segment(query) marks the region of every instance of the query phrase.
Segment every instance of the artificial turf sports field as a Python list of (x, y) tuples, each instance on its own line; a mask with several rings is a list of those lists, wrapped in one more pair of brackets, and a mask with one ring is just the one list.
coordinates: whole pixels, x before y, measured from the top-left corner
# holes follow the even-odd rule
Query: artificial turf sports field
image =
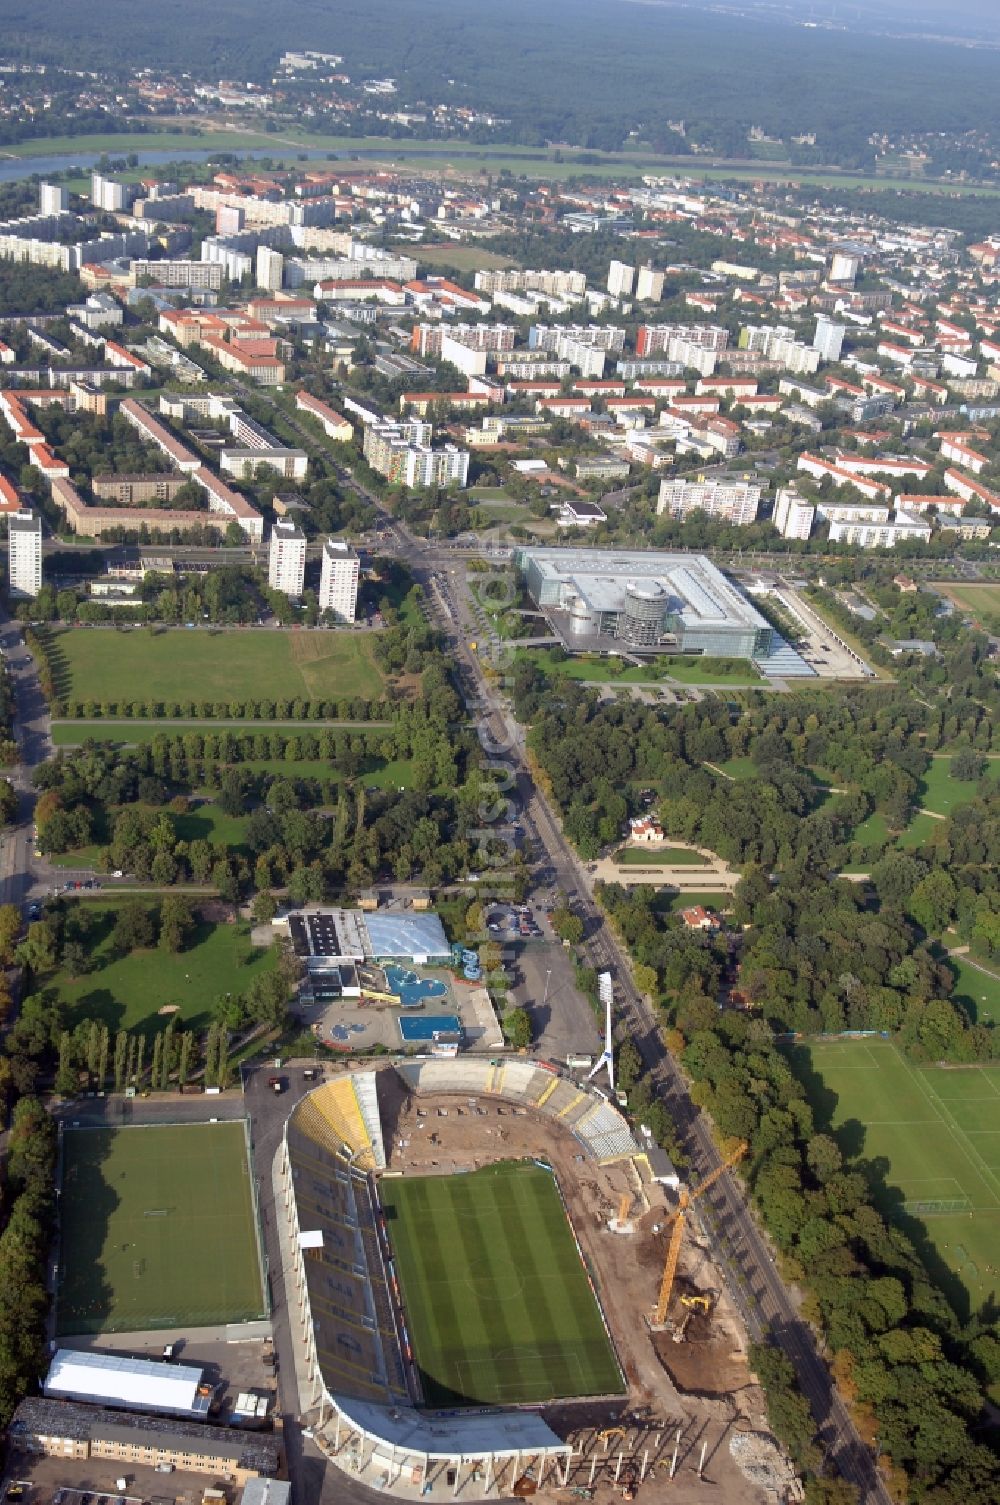
[(68, 1130), (64, 1135), (57, 1329), (59, 1335), (221, 1325), (265, 1317), (259, 1254), (243, 1123)]
[(884, 1157), (888, 1167), (876, 1199), (887, 1216), (913, 1220), (924, 1229), (931, 1260), (946, 1275), (942, 1283), (954, 1302), (975, 1307), (1000, 1294), (1000, 1110), (1000, 1067), (951, 1068), (914, 1066), (888, 1041), (866, 1039), (822, 1042), (794, 1049), (794, 1057), (807, 1069), (805, 1077), (820, 1127), (829, 1123), (842, 1145), (855, 1140), (851, 1127), (864, 1125), (863, 1143), (850, 1142), (850, 1150), (868, 1160)]
[(531, 1403), (585, 1395), (621, 1394), (622, 1378), (552, 1175), (536, 1166), (508, 1164), (455, 1176), (383, 1180), (380, 1188), (414, 1351), (428, 1405)]

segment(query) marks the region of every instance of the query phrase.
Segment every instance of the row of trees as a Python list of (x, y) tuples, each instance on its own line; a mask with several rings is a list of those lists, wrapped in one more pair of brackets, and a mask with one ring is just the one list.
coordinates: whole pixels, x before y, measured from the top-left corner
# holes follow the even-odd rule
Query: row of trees
[(34, 1390), (47, 1362), (46, 1323), (49, 1302), (44, 1275), (54, 1228), (54, 1177), (56, 1157), (56, 1129), (42, 1103), (28, 1095), (19, 1100), (12, 1115), (7, 1149), (3, 1231), (0, 1235), (0, 1423), (5, 1428), (19, 1401)]
[[(833, 1371), (866, 1436), (878, 1435), (882, 1461), (902, 1487), (906, 1478), (928, 1499), (949, 1505), (989, 1499), (996, 1472), (996, 1455), (975, 1437), (973, 1425), (983, 1409), (985, 1388), (1000, 1379), (1000, 1348), (990, 1311), (961, 1323), (929, 1276), (921, 1252), (898, 1222), (889, 1224), (872, 1203), (871, 1188), (878, 1172), (864, 1160), (845, 1157), (837, 1141), (818, 1124), (788, 1055), (776, 1048), (766, 1019), (705, 1009), (698, 999), (681, 1002), (671, 1043), (693, 1083), (692, 1099), (711, 1114), (721, 1132), (745, 1134), (753, 1148), (745, 1171), (751, 1194), (782, 1257), (783, 1277), (808, 1287), (802, 1315), (822, 1326), (831, 1352)], [(812, 1424), (805, 1421), (797, 1438), (786, 1436), (803, 1465), (819, 1466)]]

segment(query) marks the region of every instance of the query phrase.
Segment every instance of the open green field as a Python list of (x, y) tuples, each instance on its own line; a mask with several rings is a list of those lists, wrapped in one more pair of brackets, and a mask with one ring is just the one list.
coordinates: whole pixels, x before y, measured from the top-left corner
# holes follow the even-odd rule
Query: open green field
[(722, 914), (727, 913), (732, 907), (732, 892), (727, 890), (707, 891), (674, 891), (665, 888), (658, 891), (652, 907), (660, 912), (675, 913), (681, 910), (698, 906)]
[(144, 702), (152, 698), (162, 701), (263, 699), (267, 700), (373, 698), (382, 691), (384, 680), (374, 661), (371, 635), (320, 631), (173, 629), (152, 633), (142, 628), (123, 632), (103, 630), (69, 630), (54, 636), (52, 653), (58, 694), (65, 699)]
[(420, 264), (432, 267), (453, 267), (460, 271), (474, 272), (480, 270), (506, 269), (517, 265), (516, 260), (474, 245), (460, 245), (448, 243), (433, 245), (420, 244), (417, 253)]
[(851, 845), (851, 859), (843, 870), (848, 873), (867, 872), (882, 855), (886, 848), (894, 843), (900, 850), (913, 851), (931, 840), (942, 826), (942, 822), (932, 814), (917, 809), (904, 830), (893, 837), (882, 813), (875, 812), (854, 829)]
[(691, 866), (702, 867), (707, 865), (707, 860), (701, 853), (685, 848), (674, 847), (658, 848), (636, 847), (622, 847), (614, 853), (613, 860), (621, 865), (645, 867), (656, 866)]
[(980, 620), (984, 617), (1000, 616), (1000, 584), (996, 583), (973, 584), (969, 583), (953, 584), (949, 582), (936, 587), (943, 594)]
[(71, 158), (93, 152), (105, 152), (116, 157), (124, 157), (131, 151), (177, 150), (180, 158), (185, 151), (218, 149), (230, 152), (241, 149), (266, 148), (271, 138), (261, 132), (200, 130), (194, 133), (167, 130), (147, 133), (121, 134), (64, 135), (23, 141), (6, 149), (5, 154), (13, 159), (66, 154)]
[(60, 1229), (60, 1269), (56, 1329), (60, 1335), (216, 1326), (265, 1317), (265, 1310), (244, 1125), (235, 1123), (69, 1130), (64, 1136)]
[(186, 950), (174, 954), (154, 947), (117, 957), (107, 944), (121, 900), (103, 897), (96, 901), (81, 900), (97, 918), (93, 943), (89, 943), (94, 970), (72, 979), (63, 969), (45, 978), (45, 983), (71, 1011), (70, 1027), (80, 1018), (100, 1018), (113, 1030), (144, 1028), (151, 1033), (166, 1022), (156, 1017), (161, 1009), (174, 1009), (182, 1020), (197, 1027), (208, 1027), (212, 1005), (226, 992), (243, 992), (257, 975), (276, 966), (276, 950), (259, 951), (251, 947), (246, 927), (235, 924), (199, 923)]
[(947, 959), (956, 976), (953, 998), (967, 1007), (976, 1022), (1000, 1024), (1000, 975), (994, 970), (982, 970), (964, 957), (952, 954)]
[(752, 664), (744, 660), (700, 659), (696, 656), (660, 655), (648, 666), (625, 666), (620, 659), (586, 656), (576, 656), (554, 664), (543, 653), (533, 661), (540, 663), (545, 672), (583, 682), (652, 685), (669, 685), (671, 679), (682, 683), (748, 685), (758, 683), (760, 678)]
[(380, 1186), (425, 1399), (430, 1404), (526, 1404), (579, 1396), (623, 1393), (622, 1378), (552, 1175), (536, 1166), (506, 1164), (459, 1176), (384, 1180)]
[[(951, 777), (951, 757), (946, 755), (936, 755), (922, 780), (917, 795), (917, 799), (922, 808), (940, 815), (947, 815), (963, 804), (967, 804), (976, 797), (978, 781), (957, 780)], [(985, 777), (1000, 785), (1000, 758), (987, 761)]]
[(791, 1053), (796, 1072), (804, 1081), (820, 1128), (830, 1127), (847, 1153), (886, 1161), (886, 1173), (876, 1182), (876, 1202), (885, 1215), (900, 1222), (915, 1239), (930, 1271), (960, 1315), (979, 1306), (997, 1293), (998, 1279), (993, 1267), (1000, 1250), (1000, 1067), (943, 1068), (914, 1066), (887, 1040), (855, 1039), (796, 1046)]
[[(842, 189), (875, 188), (965, 196), (997, 197), (999, 189), (972, 184), (849, 173), (834, 169), (802, 170), (772, 162), (697, 162), (689, 156), (679, 157), (643, 151), (597, 153), (568, 147), (546, 150), (499, 143), (494, 146), (473, 145), (465, 141), (443, 142), (439, 139), (330, 136), (287, 130), (277, 133), (205, 130), (198, 134), (168, 131), (130, 135), (59, 136), (22, 142), (7, 149), (10, 156), (20, 158), (65, 154), (68, 168), (82, 153), (104, 151), (116, 157), (146, 150), (176, 150), (178, 161), (195, 149), (262, 150), (276, 161), (294, 161), (299, 150), (378, 154), (378, 159), (389, 163), (424, 158), (426, 171), (450, 171), (470, 177), (485, 171), (497, 173), (505, 169), (517, 175), (557, 180), (581, 176), (586, 179), (625, 179), (657, 170), (700, 180), (767, 180)], [(441, 155), (453, 147), (452, 157)]]

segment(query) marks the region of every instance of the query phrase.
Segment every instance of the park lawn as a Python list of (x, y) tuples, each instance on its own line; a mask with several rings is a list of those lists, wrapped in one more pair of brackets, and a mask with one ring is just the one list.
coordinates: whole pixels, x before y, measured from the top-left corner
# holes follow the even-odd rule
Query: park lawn
[[(758, 778), (760, 769), (752, 757), (740, 757), (731, 759), (716, 765), (733, 779)], [(815, 786), (819, 789), (829, 790), (834, 783), (834, 775), (828, 771), (817, 767), (807, 766), (802, 771), (806, 772)]]
[(174, 816), (178, 839), (188, 843), (198, 840), (205, 840), (232, 848), (243, 849), (245, 840), (247, 816), (229, 816), (215, 802), (207, 801), (196, 805), (183, 814)]
[(735, 660), (730, 664), (713, 659), (705, 667), (697, 657), (662, 655), (651, 661), (649, 666), (626, 666), (621, 658), (577, 656), (552, 664), (543, 654), (533, 660), (546, 672), (583, 682), (653, 685), (669, 684), (671, 679), (682, 683), (747, 685), (759, 682), (759, 675), (747, 660)]
[(66, 1335), (215, 1326), (266, 1317), (246, 1136), (243, 1123), (127, 1126), (115, 1129), (68, 1129), (63, 1140), (57, 1333)]
[(430, 1404), (530, 1404), (577, 1396), (622, 1394), (622, 1377), (552, 1173), (532, 1165), (501, 1164), (465, 1175), (383, 1180), (380, 1190), (425, 1399)]
[(84, 901), (101, 920), (92, 951), (94, 970), (74, 979), (61, 969), (45, 978), (45, 990), (53, 989), (70, 1011), (72, 1025), (79, 1019), (98, 1018), (114, 1029), (140, 1029), (151, 1035), (164, 1024), (167, 1016), (157, 1019), (160, 1008), (174, 1007), (181, 1021), (198, 1028), (207, 1028), (214, 1003), (228, 992), (244, 992), (253, 979), (277, 966), (276, 950), (259, 951), (251, 947), (247, 928), (238, 924), (200, 922), (188, 947), (174, 954), (154, 947), (119, 957), (110, 952), (108, 939), (123, 899)]
[(511, 499), (507, 501), (486, 501), (480, 500), (475, 503), (476, 507), (488, 523), (511, 524), (526, 521), (533, 516), (529, 508)]
[(96, 843), (57, 854), (49, 854), (47, 860), (54, 866), (63, 868), (90, 872), (96, 870), (102, 853), (106, 849), (101, 845)]
[(884, 1157), (888, 1170), (873, 1188), (876, 1205), (911, 1234), (931, 1274), (961, 1317), (993, 1297), (997, 1285), (990, 1267), (996, 1257), (1000, 1212), (1000, 1067), (947, 1068), (914, 1066), (888, 1040), (858, 1039), (816, 1043), (791, 1050), (792, 1066), (804, 1082), (820, 1129), (830, 1126), (845, 1149), (870, 1161)]
[(657, 661), (663, 664), (664, 674), (681, 683), (700, 684), (724, 684), (745, 685), (759, 682), (761, 677), (749, 660), (737, 659), (727, 662), (716, 659), (703, 660), (696, 656), (683, 656), (671, 655)]
[(1000, 584), (995, 583), (971, 584), (953, 584), (949, 583), (936, 587), (966, 611), (976, 616), (1000, 616)]
[(952, 954), (946, 960), (957, 977), (952, 997), (967, 1008), (976, 1022), (1000, 1024), (1000, 972), (992, 970), (982, 972), (965, 957)]
[(374, 662), (372, 635), (308, 630), (170, 629), (154, 632), (139, 628), (126, 631), (103, 629), (63, 631), (52, 638), (57, 690), (63, 699), (127, 702), (207, 700), (212, 701), (373, 698), (383, 690), (384, 678)]
[(688, 891), (674, 892), (664, 888), (657, 894), (653, 908), (675, 914), (681, 910), (698, 906), (721, 914), (727, 912), (732, 907), (732, 894), (730, 890), (707, 891)]
[(78, 156), (86, 153), (103, 152), (124, 158), (131, 151), (178, 150), (178, 161), (184, 152), (206, 150), (266, 149), (274, 138), (261, 132), (208, 130), (194, 134), (178, 131), (167, 131), (127, 134), (101, 134), (39, 138), (18, 143), (7, 149), (6, 155), (16, 158), (56, 155)]
[(751, 757), (739, 757), (730, 759), (717, 765), (723, 772), (735, 780), (757, 777), (759, 772), (758, 766)]
[(943, 829), (943, 822), (927, 812), (918, 810), (913, 816), (906, 828), (896, 839), (896, 843), (899, 848), (909, 851), (915, 850), (933, 839)]
[(505, 269), (519, 265), (514, 259), (476, 246), (461, 246), (450, 243), (435, 245), (420, 244), (418, 254), (419, 263), (434, 267), (452, 267), (459, 271), (472, 272), (483, 270)]
[[(952, 759), (950, 755), (935, 755), (930, 767), (922, 779), (917, 798), (922, 808), (941, 815), (947, 815), (960, 806), (969, 803), (976, 797), (979, 781), (956, 780), (950, 776)], [(1000, 782), (1000, 758), (987, 761), (985, 777), (995, 783)]]
[(615, 852), (613, 860), (621, 865), (646, 867), (653, 866), (709, 866), (709, 861), (701, 853), (685, 848), (675, 847), (657, 848), (633, 847), (622, 848)]
[(842, 869), (847, 873), (867, 872), (873, 863), (879, 859), (887, 847), (894, 844), (901, 850), (913, 851), (933, 839), (943, 824), (933, 815), (917, 809), (904, 830), (894, 837), (889, 829), (884, 815), (876, 811), (855, 828), (851, 842), (851, 861)]

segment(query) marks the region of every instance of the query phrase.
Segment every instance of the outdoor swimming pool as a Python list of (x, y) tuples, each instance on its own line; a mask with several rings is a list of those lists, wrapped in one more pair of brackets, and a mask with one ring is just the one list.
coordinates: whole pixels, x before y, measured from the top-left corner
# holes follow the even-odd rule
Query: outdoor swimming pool
[(404, 1043), (432, 1042), (438, 1034), (462, 1034), (461, 1022), (457, 1016), (447, 1015), (414, 1018), (400, 1017), (397, 1022), (401, 1038)]
[(390, 990), (399, 997), (401, 1005), (405, 1008), (416, 1008), (421, 1006), (425, 1000), (443, 998), (447, 993), (447, 985), (440, 980), (419, 978), (416, 973), (394, 965), (387, 965), (384, 970)]

